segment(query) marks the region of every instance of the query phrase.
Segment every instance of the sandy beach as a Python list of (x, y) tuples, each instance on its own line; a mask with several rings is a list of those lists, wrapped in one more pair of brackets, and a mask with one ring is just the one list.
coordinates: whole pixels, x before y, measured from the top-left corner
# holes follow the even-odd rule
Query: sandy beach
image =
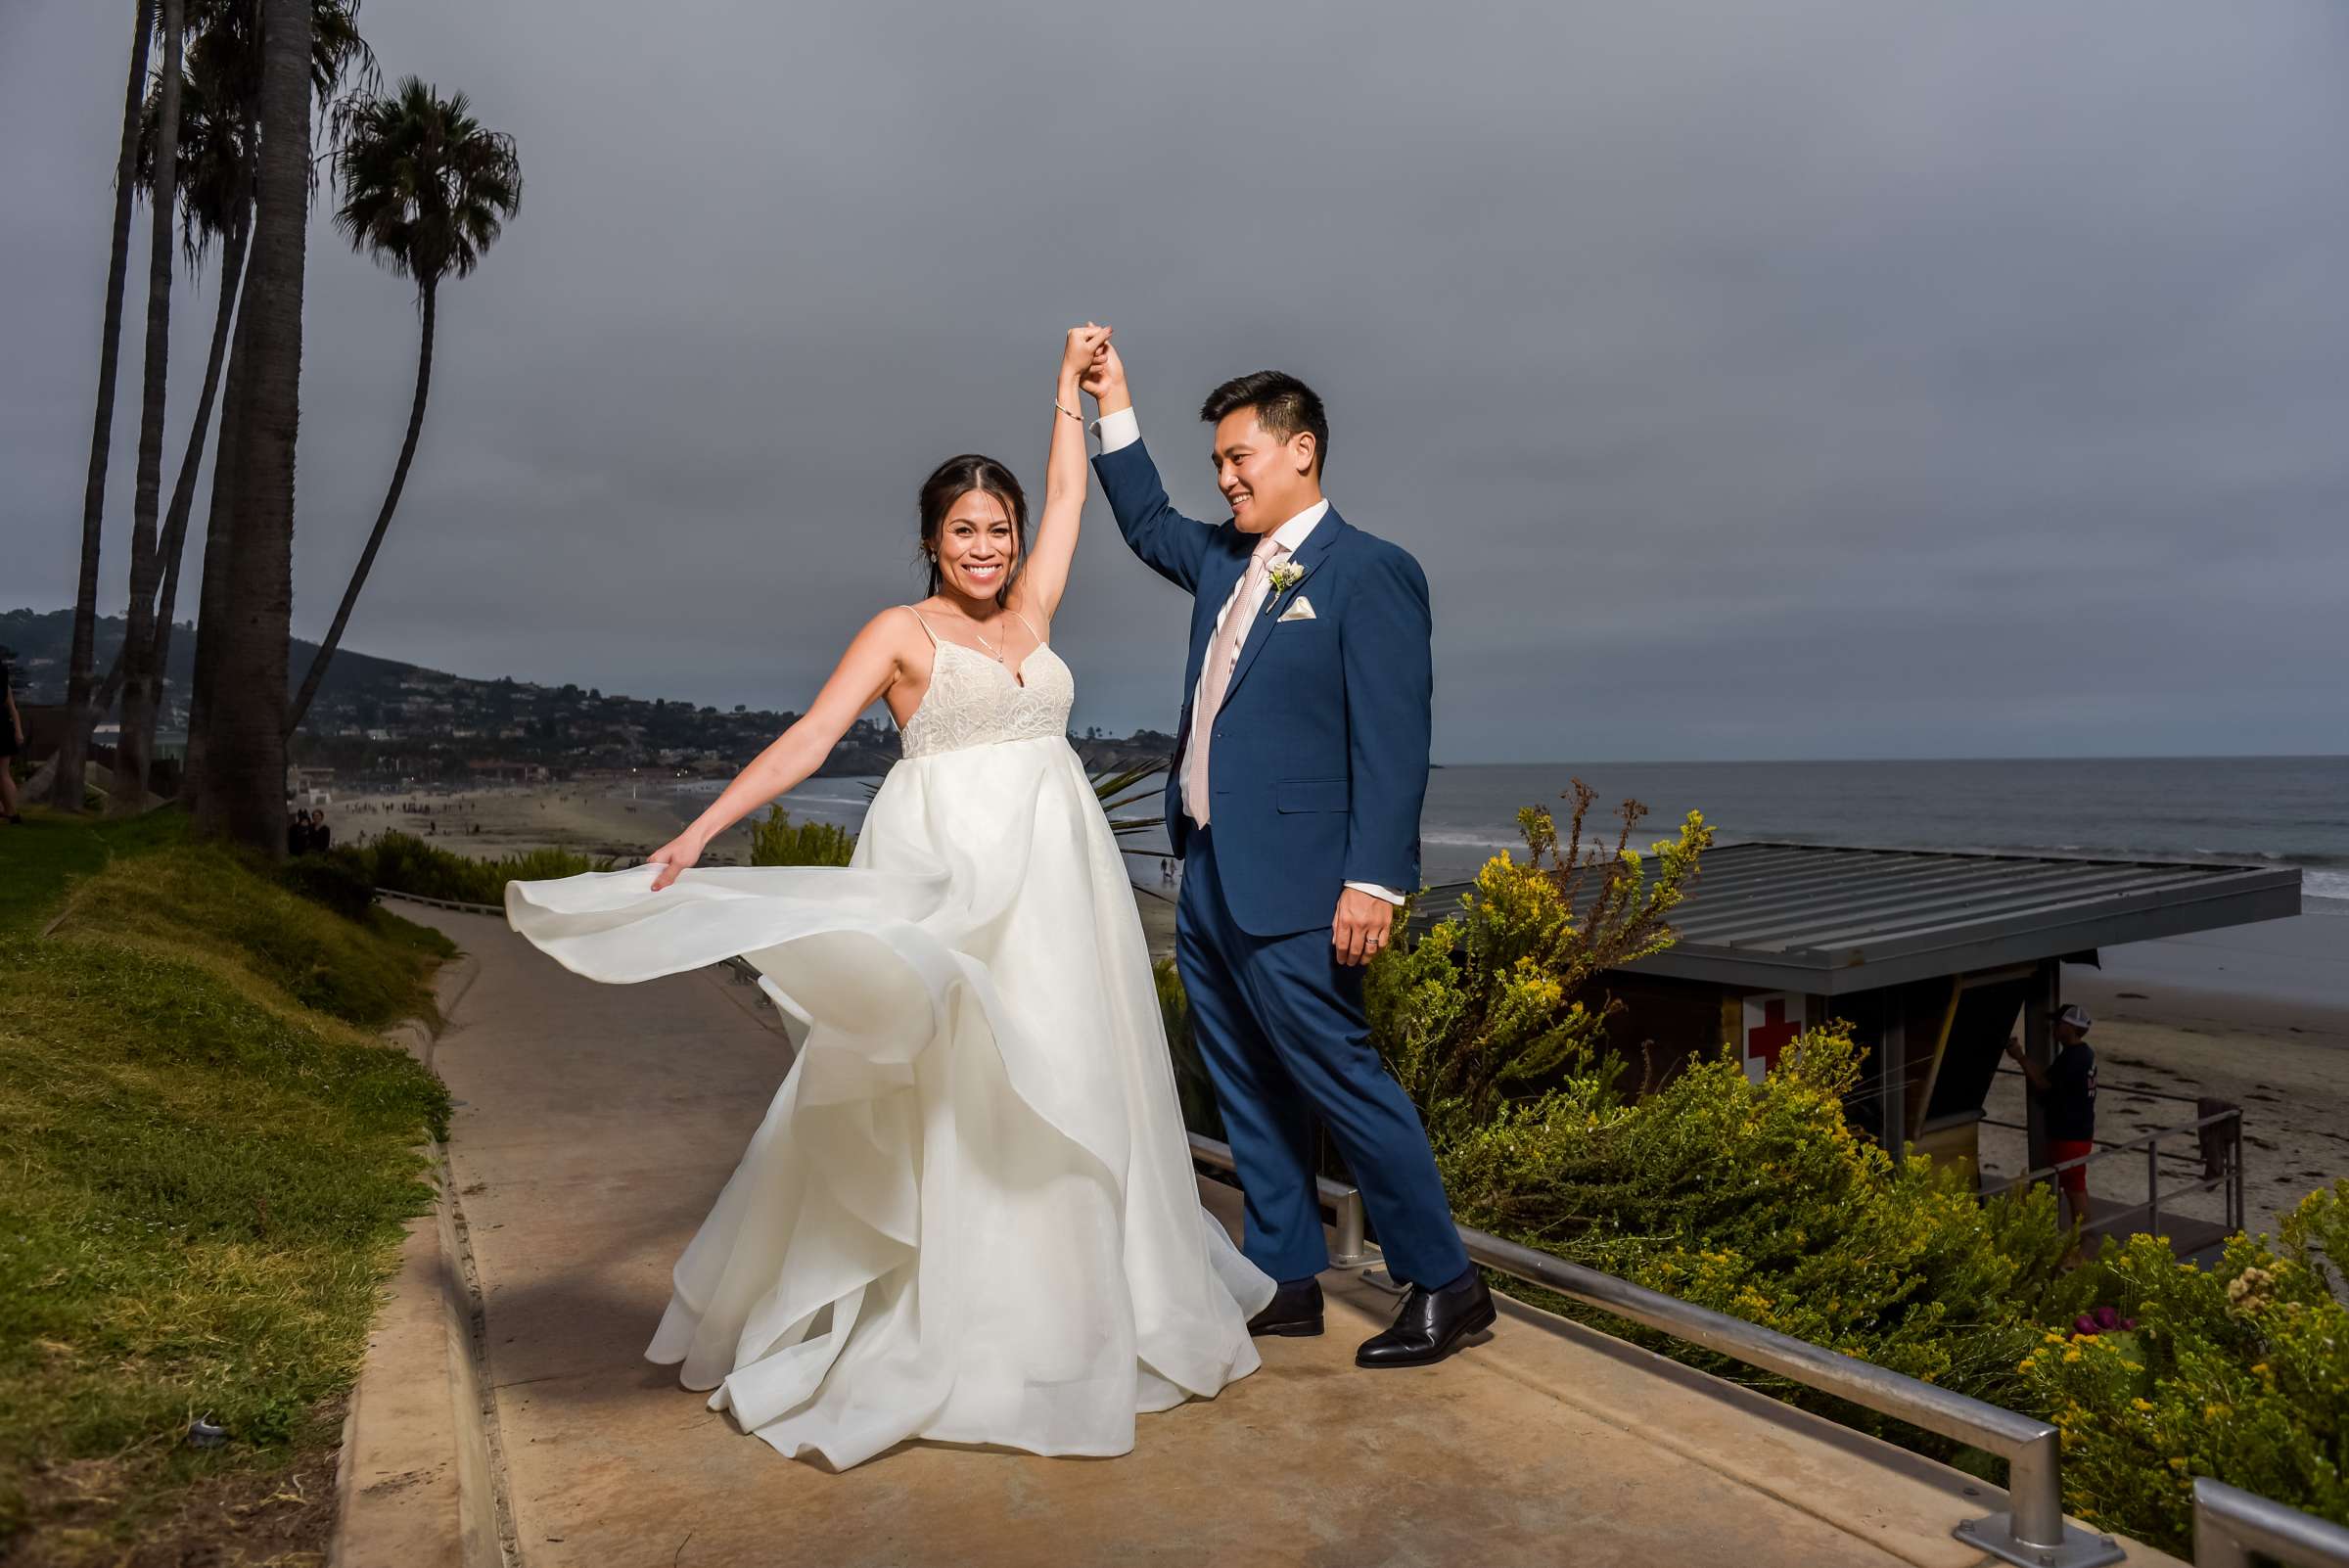
[[(2243, 1109), (2245, 1229), (2266, 1232), (2312, 1189), (2349, 1176), (2349, 915), (2328, 912), (2107, 950), (2102, 969), (2064, 967), (2064, 999), (2086, 1006), (2096, 1021), (2090, 1037), (2098, 1053), (2098, 1138), (2112, 1142), (2195, 1120), (2195, 1106), (2142, 1093), (2217, 1097)], [(2091, 1195), (2099, 1205), (2134, 1206), (2146, 1201), (2142, 1156), (2119, 1156), (2091, 1167)], [(2023, 1169), (2023, 1134), (1985, 1127), (1980, 1143), (1985, 1167), (2012, 1175)], [(2020, 1079), (2009, 1073), (2001, 1076), (1986, 1107), (1992, 1120), (2020, 1123), (2025, 1109)], [(2181, 1201), (2179, 1211), (2213, 1222), (2223, 1216), (2219, 1197), (2212, 1193)], [(2163, 1184), (2194, 1179), (2189, 1161), (2167, 1161)], [(2164, 1144), (2190, 1155), (2190, 1137)]]
[[(2102, 967), (2065, 966), (2065, 997), (2092, 1010), (2100, 1068), (2099, 1137), (2112, 1141), (2193, 1120), (2195, 1107), (2144, 1093), (2218, 1097), (2242, 1106), (2245, 1120), (2245, 1202), (2248, 1228), (2268, 1229), (2311, 1189), (2349, 1175), (2349, 913), (2319, 899), (2318, 914), (2106, 950)], [(627, 860), (655, 850), (700, 809), (707, 796), (677, 796), (649, 785), (573, 784), (355, 797), (327, 807), (341, 842), (361, 841), (387, 830), (409, 832), (459, 853), (485, 859), (543, 846)], [(2092, 1193), (2100, 1203), (2127, 1206), (2144, 1202), (2144, 1165), (2140, 1158), (2115, 1158), (2092, 1168)], [(1154, 957), (1172, 952), (1174, 923), (1173, 889), (1136, 886), (1137, 905)], [(1985, 1170), (2012, 1176), (2023, 1168), (2022, 1134), (1986, 1126), (1980, 1142)], [(2003, 1075), (1987, 1105), (1991, 1120), (2020, 1124), (2024, 1113), (2019, 1078)], [(749, 830), (737, 825), (713, 846), (710, 863), (748, 863)], [(2220, 1198), (2210, 1193), (2181, 1200), (2181, 1213), (2220, 1219)], [(2188, 1162), (2171, 1161), (2164, 1182), (2192, 1179)], [(1138, 874), (1154, 885), (1157, 862), (1135, 859)], [(809, 801), (805, 813), (838, 819), (820, 801)]]
[[(640, 857), (668, 842), (706, 802), (701, 798), (689, 802), (647, 786), (574, 783), (542, 786), (511, 786), (347, 797), (324, 808), (340, 843), (361, 843), (389, 831), (405, 833), (467, 857), (488, 859), (542, 847), (626, 860)], [(749, 827), (739, 823), (712, 846), (709, 863), (747, 863), (750, 851)]]

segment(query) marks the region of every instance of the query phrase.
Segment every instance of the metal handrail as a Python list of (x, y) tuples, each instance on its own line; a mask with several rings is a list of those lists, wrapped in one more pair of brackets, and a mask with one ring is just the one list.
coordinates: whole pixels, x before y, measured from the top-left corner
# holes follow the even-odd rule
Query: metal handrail
[(2349, 1529), (2205, 1476), (2193, 1482), (2195, 1568), (2251, 1568), (2253, 1551), (2271, 1556), (2292, 1568), (2349, 1568)]
[[(2096, 1139), (2100, 1154), (2122, 1152), (2151, 1144), (2163, 1138), (2183, 1135), (2231, 1120), (2239, 1120), (2242, 1113), (2239, 1107), (2231, 1108), (2188, 1122), (2143, 1133), (2128, 1139), (2113, 1141)], [(2051, 1171), (2082, 1163), (2100, 1156), (2093, 1155), (2080, 1157), (2046, 1169)], [(2042, 1173), (2036, 1172), (2015, 1179), (2014, 1185)], [(2012, 1128), (2013, 1124), (1998, 1123), (1994, 1124)]]
[[(2049, 1166), (2022, 1177), (2013, 1178), (2006, 1184), (2010, 1186), (2033, 1176), (2050, 1175), (2061, 1170), (2086, 1164), (2103, 1154), (2125, 1151), (2143, 1139), (2135, 1140), (2130, 1144), (2113, 1143), (2103, 1139), (2093, 1139), (2096, 1153)], [(2012, 1131), (2028, 1131), (2028, 1125), (1986, 1116), (1981, 1118), (1978, 1125)], [(2164, 1150), (2159, 1152), (2162, 1159), (2198, 1167), (2204, 1163), (2198, 1155)], [(2154, 1138), (2160, 1134), (2148, 1134)]]
[(500, 905), (444, 899), (406, 893), (398, 890), (378, 887), (373, 890), (379, 897), (392, 898), (426, 905), (454, 911), (504, 917), (507, 911)]
[[(2146, 1161), (2147, 1202), (2096, 1217), (2096, 1227), (2104, 1229), (2143, 1214), (2148, 1229), (2158, 1233), (2164, 1200), (2216, 1190), (2222, 1193), (2225, 1210), (2223, 1224), (2228, 1230), (2239, 1230), (2244, 1224), (2242, 1112), (2238, 1105), (2206, 1116), (2118, 1141), (2093, 1140), (2097, 1146), (2092, 1152), (2025, 1173), (1979, 1194), (1988, 1199), (2115, 1156), (2142, 1150)], [(2197, 1135), (2214, 1125), (2231, 1128), (2224, 1167), (2218, 1174), (2163, 1192), (2159, 1161), (2168, 1158), (2199, 1163), (2195, 1156), (2169, 1154), (2161, 1148), (2162, 1139)]]
[[(2124, 1561), (2126, 1554), (2111, 1537), (2088, 1532), (2064, 1519), (2061, 1502), (2059, 1432), (2056, 1426), (1787, 1335), (1456, 1223), (1454, 1227), (1472, 1261), (1582, 1303), (2004, 1458), (2008, 1462), (2010, 1510), (1964, 1522), (1953, 1532), (1959, 1541), (2022, 1568), (2096, 1568)], [(1192, 1151), (1204, 1164), (1235, 1170), (1228, 1145), (1190, 1133)], [(1359, 1217), (1359, 1195), (1353, 1187), (1318, 1177), (1323, 1202), (1338, 1194), (1351, 1197)]]

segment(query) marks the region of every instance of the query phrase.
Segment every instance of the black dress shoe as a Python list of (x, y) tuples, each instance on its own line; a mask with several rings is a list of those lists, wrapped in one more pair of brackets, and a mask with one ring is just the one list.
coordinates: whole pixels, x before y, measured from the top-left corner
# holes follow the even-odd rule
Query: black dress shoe
[(1295, 1337), (1319, 1336), (1323, 1331), (1323, 1298), (1317, 1279), (1279, 1283), (1270, 1304), (1249, 1320), (1248, 1329), (1252, 1336), (1273, 1335)]
[(1430, 1364), (1450, 1355), (1463, 1338), (1491, 1326), (1497, 1319), (1496, 1308), (1480, 1272), (1471, 1268), (1460, 1280), (1437, 1290), (1414, 1284), (1406, 1295), (1392, 1327), (1360, 1345), (1356, 1358), (1359, 1366), (1379, 1368)]

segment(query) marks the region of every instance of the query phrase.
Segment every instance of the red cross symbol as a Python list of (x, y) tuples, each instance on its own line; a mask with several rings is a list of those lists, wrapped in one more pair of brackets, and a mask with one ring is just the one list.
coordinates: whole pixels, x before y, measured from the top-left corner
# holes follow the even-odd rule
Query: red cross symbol
[(1747, 1031), (1745, 1054), (1748, 1060), (1757, 1060), (1774, 1068), (1782, 1048), (1800, 1035), (1801, 1023), (1787, 1019), (1787, 1004), (1785, 996), (1772, 996), (1763, 1003), (1764, 1023)]

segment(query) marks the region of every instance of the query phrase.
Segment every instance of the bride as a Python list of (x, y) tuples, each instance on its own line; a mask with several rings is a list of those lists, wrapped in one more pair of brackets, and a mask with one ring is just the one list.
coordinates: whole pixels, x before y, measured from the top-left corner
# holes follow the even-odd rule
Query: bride
[[(1273, 1290), (1199, 1204), (1146, 947), (1113, 833), (1066, 735), (1074, 679), (1048, 639), (1069, 574), (1087, 479), (1078, 387), (1110, 334), (1091, 325), (1069, 332), (1058, 377), (1044, 508), (1031, 547), (1021, 487), (1003, 465), (977, 454), (949, 459), (924, 484), (919, 512), (931, 596), (876, 615), (857, 634), (813, 704), (675, 839), (635, 869), (508, 886), (510, 925), (570, 969), (598, 981), (635, 982), (743, 955), (780, 1004), (807, 1025), (804, 1045), (721, 1194), (673, 1269), (673, 1296), (646, 1353), (788, 1457), (809, 1453), (845, 1469), (910, 1438), (996, 1445), (1046, 1454), (1117, 1455), (1132, 1449), (1135, 1415), (1214, 1394), (1260, 1365), (1246, 1326)], [(883, 699), (901, 729), (903, 755), (872, 801), (850, 867), (696, 867), (715, 835), (811, 775), (860, 712)]]

